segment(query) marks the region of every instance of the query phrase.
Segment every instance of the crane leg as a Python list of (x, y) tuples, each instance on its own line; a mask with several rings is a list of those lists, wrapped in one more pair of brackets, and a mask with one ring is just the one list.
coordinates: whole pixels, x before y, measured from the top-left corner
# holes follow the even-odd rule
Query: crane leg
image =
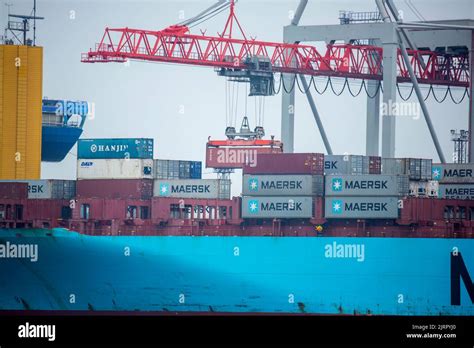
[(367, 91), (370, 96), (374, 96), (373, 98), (367, 97), (366, 141), (366, 156), (379, 156), (379, 131), (380, 121), (379, 123), (380, 115), (380, 91), (378, 87), (379, 82), (377, 81), (371, 80), (367, 82)]
[(293, 79), (295, 79), (295, 75), (287, 74), (283, 74), (283, 78), (282, 82), (286, 87), (289, 93), (286, 92), (282, 85), (282, 99), (281, 122), (281, 141), (283, 142), (283, 146), (284, 152), (290, 153), (294, 153), (294, 123), (295, 101), (295, 89), (293, 88), (290, 90), (293, 84)]

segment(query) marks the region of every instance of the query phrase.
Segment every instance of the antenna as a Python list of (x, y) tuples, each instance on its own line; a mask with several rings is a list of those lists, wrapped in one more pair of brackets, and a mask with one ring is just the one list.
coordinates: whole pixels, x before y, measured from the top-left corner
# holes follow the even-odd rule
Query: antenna
[(10, 7), (14, 6), (13, 5), (12, 3), (7, 3), (3, 4), (8, 8), (7, 12), (8, 10), (8, 16), (10, 13)]
[[(6, 26), (4, 30), (4, 35), (2, 39), (3, 43), (7, 43), (7, 37), (8, 29)], [(5, 3), (4, 4), (7, 8), (7, 12), (9, 16), (10, 13), (10, 7), (14, 6), (13, 5), (12, 3)]]
[(33, 27), (33, 46), (35, 46), (36, 36), (36, 0), (34, 0), (33, 11), (33, 18), (34, 22)]
[(453, 129), (451, 132), (451, 139), (454, 143), (453, 162), (456, 163), (467, 163), (469, 154), (468, 151), (469, 131), (463, 130), (458, 131)]
[[(36, 20), (43, 20), (43, 17), (36, 16), (36, 0), (34, 0), (33, 9), (33, 16), (23, 15), (19, 15), (8, 13), (8, 24), (7, 29), (10, 30), (17, 40), (24, 45), (31, 44), (31, 40), (27, 40), (27, 32), (30, 30), (29, 21), (33, 19), (33, 40), (32, 44), (35, 45), (36, 37)], [(23, 42), (18, 38), (14, 31), (18, 31), (23, 33)], [(20, 21), (14, 21), (10, 18), (17, 18), (22, 20)], [(11, 4), (9, 5), (6, 6), (11, 6)]]

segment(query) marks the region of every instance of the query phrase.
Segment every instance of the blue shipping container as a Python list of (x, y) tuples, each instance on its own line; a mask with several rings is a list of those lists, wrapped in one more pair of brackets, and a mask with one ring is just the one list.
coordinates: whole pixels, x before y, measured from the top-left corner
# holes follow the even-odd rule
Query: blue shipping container
[(202, 177), (202, 162), (198, 161), (193, 161), (191, 162), (190, 171), (190, 178), (193, 179), (201, 179)]
[(153, 159), (153, 139), (143, 138), (118, 138), (110, 139), (104, 138), (106, 139), (80, 139), (78, 142), (78, 158), (82, 159)]

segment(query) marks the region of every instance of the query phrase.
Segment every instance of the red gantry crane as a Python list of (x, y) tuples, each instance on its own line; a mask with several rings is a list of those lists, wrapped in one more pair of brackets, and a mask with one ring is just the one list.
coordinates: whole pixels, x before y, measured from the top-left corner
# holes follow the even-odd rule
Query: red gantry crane
[[(322, 51), (313, 46), (299, 43), (281, 43), (260, 41), (246, 35), (235, 13), (235, 0), (220, 0), (219, 2), (191, 19), (159, 31), (127, 28), (106, 28), (100, 42), (87, 53), (82, 54), (81, 61), (87, 63), (125, 62), (129, 59), (214, 67), (220, 76), (226, 76), (233, 81), (250, 83), (249, 96), (266, 96), (274, 94), (274, 73), (284, 74), (336, 77), (383, 81), (383, 68), (382, 64), (383, 48), (378, 46), (349, 43), (331, 43)], [(404, 82), (469, 88), (469, 55), (465, 53), (455, 54), (416, 49), (406, 49), (401, 46), (397, 50), (397, 72), (396, 79), (399, 84)], [(191, 34), (189, 29), (229, 8), (229, 13), (223, 31), (214, 36)], [(425, 107), (423, 111), (441, 161), (444, 162), (444, 157)], [(258, 124), (256, 130), (246, 137), (250, 140), (262, 138), (263, 130)], [(239, 135), (232, 126), (229, 132), (225, 131), (231, 141)], [(235, 27), (241, 33), (239, 38), (234, 35)], [(325, 144), (329, 144), (324, 134)], [(330, 147), (326, 145), (330, 154)], [(425, 102), (420, 101), (423, 107)]]
[[(377, 80), (382, 80), (382, 61), (376, 57), (382, 57), (382, 48), (370, 45), (334, 44), (328, 45), (323, 53), (313, 46), (301, 44), (268, 42), (247, 38), (236, 16), (234, 0), (216, 9), (221, 10), (225, 6), (229, 6), (230, 10), (223, 32), (216, 36), (196, 35), (191, 33), (187, 24), (177, 24), (160, 31), (126, 28), (106, 28), (101, 40), (94, 49), (82, 55), (82, 62), (90, 63), (123, 62), (129, 59), (207, 66), (222, 69), (222, 76), (228, 70), (254, 81), (272, 79), (275, 72), (296, 74), (329, 76)], [(425, 50), (407, 50), (410, 57), (413, 70), (419, 82), (426, 84), (469, 87), (469, 83), (467, 55), (442, 54)], [(410, 82), (410, 76), (399, 49), (398, 52), (398, 82)], [(270, 95), (272, 91), (256, 88), (250, 95)], [(242, 38), (234, 38), (233, 33), (234, 26), (240, 30)], [(189, 23), (202, 20), (202, 15)]]

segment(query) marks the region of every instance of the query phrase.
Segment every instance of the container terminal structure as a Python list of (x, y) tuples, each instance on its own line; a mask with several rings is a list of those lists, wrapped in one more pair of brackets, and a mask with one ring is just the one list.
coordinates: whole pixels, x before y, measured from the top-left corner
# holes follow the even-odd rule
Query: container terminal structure
[[(326, 147), (326, 152), (293, 153), (292, 141), (294, 115), (282, 114), (282, 140), (266, 139), (262, 123), (251, 130), (245, 117), (239, 132), (228, 126), (225, 140), (209, 140), (206, 146), (206, 163), (188, 160), (156, 158), (151, 138), (80, 139), (78, 143), (76, 181), (8, 178), (0, 182), (0, 275), (11, 280), (0, 284), (0, 310), (116, 311), (275, 314), (395, 315), (474, 315), (474, 163), (446, 163), (426, 108), (422, 107), (439, 159), (396, 158), (393, 149), (393, 124), (382, 118), (382, 152), (371, 142), (365, 155), (334, 155), (308, 88), (304, 88)], [(371, 90), (383, 81), (383, 98), (394, 96), (397, 81), (413, 83), (415, 92), (421, 83), (471, 89), (470, 50), (447, 51), (424, 49), (421, 37), (415, 41), (409, 27), (443, 28), (439, 41), (451, 30), (469, 31), (468, 25), (417, 23), (402, 23), (391, 0), (377, 1), (380, 19), (375, 23), (348, 24), (356, 18), (345, 18), (344, 24), (327, 28), (328, 50), (322, 54), (315, 47), (299, 43), (316, 28), (297, 27), (307, 1), (301, 1), (290, 26), (285, 28), (285, 43), (272, 43), (246, 39), (232, 1), (221, 1), (190, 20), (158, 32), (131, 28), (108, 29), (97, 47), (81, 57), (84, 62), (121, 62), (131, 59), (210, 66), (218, 70), (219, 75), (250, 84), (250, 96), (275, 95), (274, 74), (279, 72), (282, 80), (307, 82), (301, 75), (367, 79)], [(228, 7), (230, 11), (222, 36), (216, 37), (189, 34), (190, 25)], [(243, 194), (232, 198), (227, 172), (241, 169)], [(360, 30), (378, 27), (370, 32), (391, 35), (389, 42), (362, 34)], [(218, 170), (216, 179), (202, 179), (202, 166)], [(282, 94), (283, 109), (294, 102), (291, 89)], [(244, 39), (235, 39), (231, 28), (239, 28)], [(374, 101), (369, 101), (369, 118), (374, 118)], [(349, 38), (344, 45), (333, 43), (343, 37)], [(356, 40), (376, 40), (367, 45)]]
[(60, 162), (65, 158), (82, 134), (84, 125), (87, 118), (91, 113), (90, 103), (83, 101), (73, 101), (63, 100), (43, 99), (42, 104), (42, 132), (41, 155), (41, 161), (46, 162)]

